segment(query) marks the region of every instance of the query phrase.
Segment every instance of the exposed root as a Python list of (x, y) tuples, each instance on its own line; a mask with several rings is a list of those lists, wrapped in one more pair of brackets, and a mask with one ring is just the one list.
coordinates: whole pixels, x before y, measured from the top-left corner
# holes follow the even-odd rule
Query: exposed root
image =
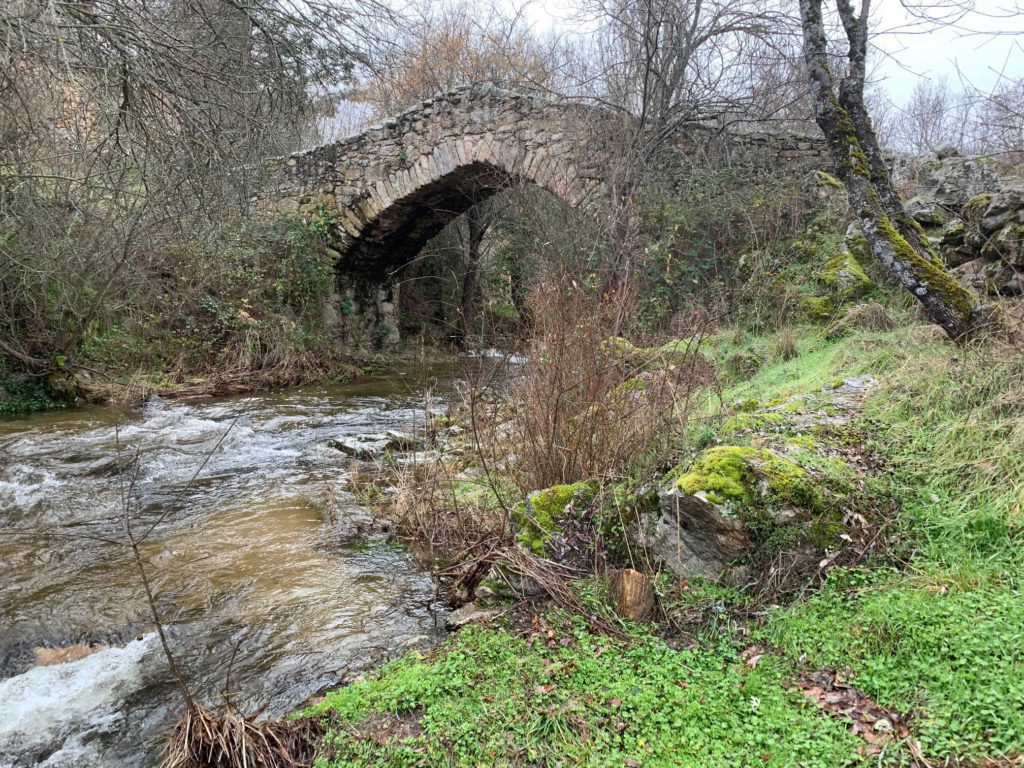
[(200, 706), (188, 709), (171, 731), (160, 768), (311, 768), (327, 729), (325, 722), (315, 719), (255, 722), (260, 712), (245, 715), (230, 711), (215, 716)]

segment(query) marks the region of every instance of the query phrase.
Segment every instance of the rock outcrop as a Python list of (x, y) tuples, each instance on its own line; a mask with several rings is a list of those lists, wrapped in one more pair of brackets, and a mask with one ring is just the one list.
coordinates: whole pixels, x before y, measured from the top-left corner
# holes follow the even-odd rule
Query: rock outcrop
[(973, 198), (959, 211), (959, 215), (945, 226), (937, 238), (940, 253), (962, 282), (978, 291), (994, 295), (1016, 296), (1024, 294), (1024, 183), (1018, 187), (1005, 189), (997, 193), (979, 195)]
[(644, 546), (668, 569), (682, 576), (693, 576), (742, 578), (747, 560), (758, 542), (771, 528), (805, 522), (822, 507), (822, 497), (813, 476), (791, 459), (765, 448), (746, 446), (717, 446), (706, 451), (660, 492), (660, 514), (648, 522), (639, 537)]
[(966, 157), (955, 154), (924, 160), (899, 157), (893, 160), (894, 174), (913, 194), (905, 203), (907, 211), (924, 229), (958, 279), (973, 290), (995, 296), (1024, 296), (1024, 178), (999, 176), (994, 161), (988, 158)]

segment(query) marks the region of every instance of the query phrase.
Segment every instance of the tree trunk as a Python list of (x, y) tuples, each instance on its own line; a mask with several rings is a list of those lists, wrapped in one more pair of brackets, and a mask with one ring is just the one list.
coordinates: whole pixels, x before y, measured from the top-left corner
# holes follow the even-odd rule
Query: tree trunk
[(841, 107), (846, 110), (854, 127), (856, 137), (867, 159), (871, 182), (877, 191), (882, 207), (898, 231), (922, 257), (941, 265), (942, 261), (918, 223), (906, 213), (902, 200), (894, 185), (863, 97), (865, 84), (868, 34), (867, 14), (869, 5), (865, 4), (862, 9), (863, 13), (859, 18), (848, 0), (837, 0), (837, 7), (849, 44), (848, 54), (849, 70), (840, 82), (838, 89), (838, 100)]
[(653, 617), (655, 605), (653, 585), (649, 576), (632, 569), (617, 569), (609, 572), (608, 581), (608, 598), (617, 615), (624, 619), (635, 621), (647, 621)]
[(828, 64), (827, 41), (822, 13), (822, 0), (800, 0), (805, 58), (817, 122), (827, 140), (837, 176), (846, 187), (852, 211), (858, 219), (875, 258), (909, 291), (921, 302), (930, 320), (941, 326), (952, 339), (959, 341), (975, 334), (986, 317), (985, 307), (945, 269), (921, 231), (907, 214), (893, 187), (863, 101), (863, 69), (866, 46), (868, 1), (864, 0), (860, 19), (854, 16), (847, 0), (836, 0), (850, 46), (850, 75), (844, 82), (839, 96)]
[(474, 312), (480, 261), (480, 247), (489, 225), (485, 220), (484, 212), (477, 205), (466, 212), (468, 232), (466, 243), (466, 262), (462, 281), (459, 314), (458, 342), (460, 347), (465, 346), (465, 340), (472, 330), (470, 326)]

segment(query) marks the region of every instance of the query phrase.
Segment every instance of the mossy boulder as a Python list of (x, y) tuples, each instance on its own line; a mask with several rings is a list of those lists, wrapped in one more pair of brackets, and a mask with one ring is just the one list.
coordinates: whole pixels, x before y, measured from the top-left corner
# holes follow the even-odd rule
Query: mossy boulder
[(560, 484), (530, 493), (525, 501), (517, 510), (514, 516), (519, 530), (517, 541), (523, 546), (540, 555), (545, 554), (545, 546), (555, 536), (559, 534), (561, 522), (571, 504), (578, 503), (585, 504), (593, 499), (601, 487), (596, 479), (569, 484)]
[(814, 483), (809, 482), (807, 472), (791, 460), (764, 448), (745, 446), (719, 446), (707, 450), (691, 464), (688, 470), (680, 475), (673, 484), (674, 492), (700, 497), (721, 508), (724, 513), (756, 509), (758, 514), (768, 514), (773, 508), (793, 505), (813, 509), (820, 505)]
[(976, 226), (980, 224), (993, 198), (993, 194), (978, 194), (968, 200), (961, 212), (961, 217), (965, 222)]
[(846, 249), (855, 260), (863, 267), (867, 267), (872, 263), (873, 255), (869, 244), (860, 226), (857, 222), (852, 222), (847, 229), (844, 238), (844, 244)]
[(946, 264), (951, 267), (957, 267), (978, 257), (982, 241), (980, 233), (976, 228), (969, 228), (963, 219), (953, 219), (945, 226), (939, 239), (938, 248)]
[(729, 356), (723, 363), (724, 372), (733, 380), (742, 381), (752, 378), (764, 366), (764, 359), (753, 349), (739, 351)]
[(859, 263), (848, 249), (829, 259), (818, 275), (819, 281), (841, 302), (854, 300), (864, 295), (872, 289), (873, 283)]
[(825, 296), (805, 296), (801, 302), (801, 308), (804, 315), (809, 321), (816, 323), (828, 323), (834, 318), (837, 312), (837, 308), (836, 304), (832, 298)]
[(1024, 270), (1024, 223), (1011, 222), (993, 234), (985, 243), (981, 249), (980, 254), (984, 257), (1000, 260), (1004, 263)]
[(980, 224), (980, 229), (984, 235), (991, 235), (1002, 229), (1011, 223), (1024, 224), (1024, 188), (1009, 188), (993, 196), (983, 214)]
[(637, 533), (638, 543), (670, 570), (683, 577), (700, 576), (731, 579), (743, 578), (751, 560), (784, 530), (793, 529), (794, 538), (807, 537), (812, 525), (817, 529), (821, 520), (831, 518), (830, 492), (819, 474), (776, 452), (763, 447), (732, 445), (708, 448), (689, 464), (671, 472), (659, 495), (660, 506), (656, 514), (648, 517)]
[(911, 217), (924, 227), (936, 227), (941, 226), (949, 219), (949, 214), (943, 207), (933, 200), (918, 196), (910, 199), (904, 203), (905, 210)]
[(942, 231), (940, 242), (940, 246), (944, 248), (956, 248), (963, 245), (966, 231), (966, 225), (962, 219), (953, 219), (946, 224)]

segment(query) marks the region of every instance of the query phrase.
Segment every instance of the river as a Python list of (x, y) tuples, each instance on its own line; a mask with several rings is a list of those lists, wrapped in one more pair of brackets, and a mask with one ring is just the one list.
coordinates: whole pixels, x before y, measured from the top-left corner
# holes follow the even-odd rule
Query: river
[[(330, 438), (389, 429), (413, 430), (422, 421), (429, 394), (444, 391), (446, 371), (423, 368), (350, 384), (187, 404), (154, 400), (140, 410), (85, 408), (0, 422), (0, 768), (41, 765), (50, 768), (136, 768), (158, 762), (160, 737), (180, 707), (124, 534), (125, 507), (136, 536), (153, 528), (140, 547), (175, 654), (196, 698), (210, 705), (222, 702), (226, 694), (242, 712), (264, 705), (269, 716), (283, 714), (350, 673), (437, 638), (444, 620), (430, 579), (405, 552), (388, 545), (381, 536), (347, 538), (369, 518), (344, 487), (353, 461), (327, 445)], [(92, 646), (83, 658), (44, 666), (36, 662), (74, 644)]]

